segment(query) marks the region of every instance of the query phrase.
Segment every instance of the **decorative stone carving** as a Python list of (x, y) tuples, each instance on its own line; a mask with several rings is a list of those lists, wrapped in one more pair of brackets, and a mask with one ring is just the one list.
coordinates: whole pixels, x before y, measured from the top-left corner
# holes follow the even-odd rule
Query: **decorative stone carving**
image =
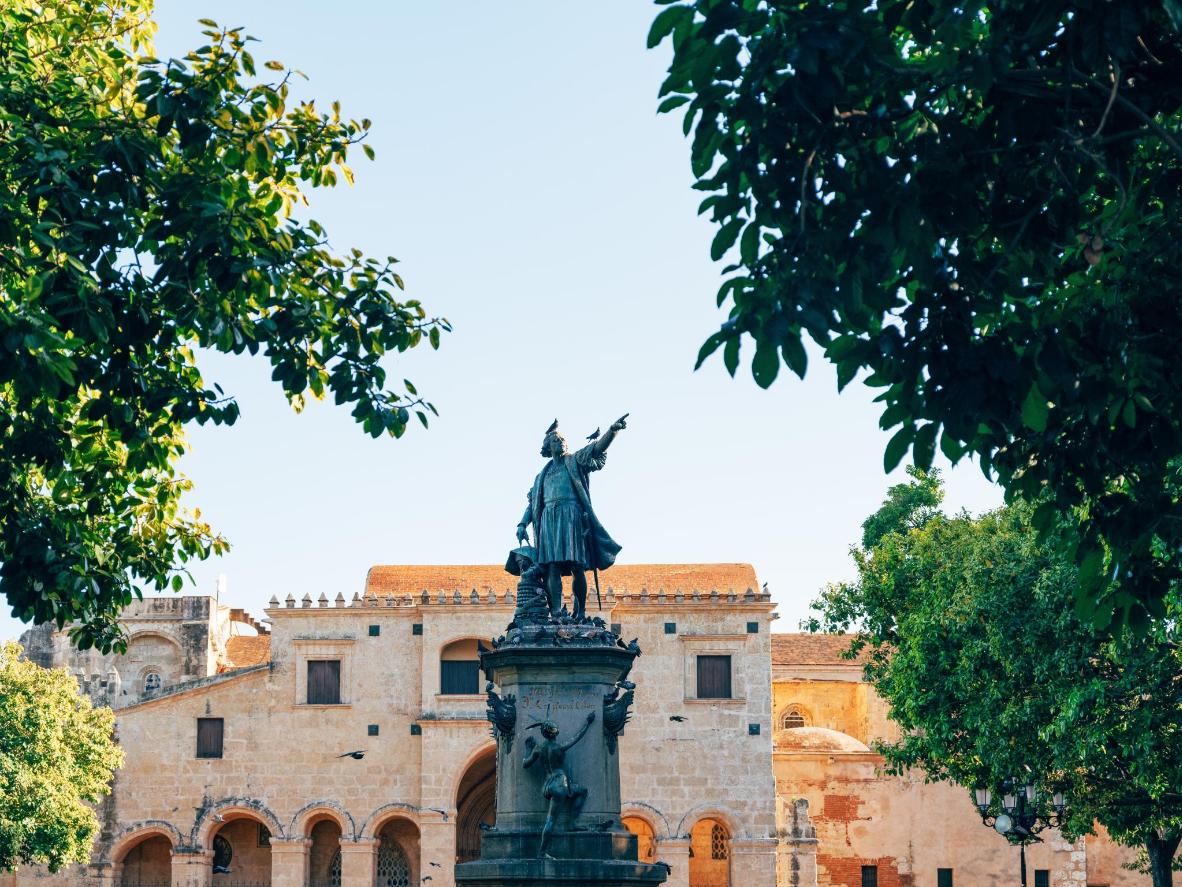
[(486, 684), (486, 691), (488, 703), (487, 712), (487, 717), (492, 726), (491, 732), (493, 737), (499, 744), (503, 744), (507, 753), (511, 749), (517, 717), (516, 706), (516, 697), (511, 693), (502, 698), (494, 691), (494, 685), (491, 681)]
[(616, 754), (617, 748), (617, 738), (622, 732), (631, 715), (630, 708), (634, 698), (634, 687), (630, 683), (625, 687), (623, 695), (620, 695), (621, 684), (617, 684), (615, 691), (604, 696), (603, 725), (607, 748), (612, 755)]

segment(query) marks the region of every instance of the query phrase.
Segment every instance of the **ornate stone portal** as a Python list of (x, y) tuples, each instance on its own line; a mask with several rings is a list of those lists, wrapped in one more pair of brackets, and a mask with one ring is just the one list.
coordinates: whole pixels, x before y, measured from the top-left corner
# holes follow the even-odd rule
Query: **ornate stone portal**
[[(530, 545), (512, 551), (505, 569), (519, 577), (515, 618), (490, 650), (481, 651), (481, 667), (487, 677), (488, 715), (498, 746), (496, 776), (496, 826), (483, 831), (480, 858), (455, 867), (457, 887), (524, 887), (544, 884), (565, 887), (654, 887), (666, 880), (667, 866), (638, 862), (638, 840), (621, 822), (618, 738), (628, 719), (635, 685), (626, 679), (640, 650), (635, 641), (626, 645), (598, 618), (588, 618), (577, 604), (574, 616), (566, 613), (550, 585), (557, 576)], [(542, 454), (576, 465), (563, 449), (548, 450), (557, 426), (550, 428)], [(542, 511), (537, 491), (543, 487), (544, 473), (531, 494), (532, 518)], [(625, 424), (620, 420), (609, 430), (612, 435)], [(584, 516), (589, 538), (594, 530)], [(572, 483), (580, 478), (572, 467)]]

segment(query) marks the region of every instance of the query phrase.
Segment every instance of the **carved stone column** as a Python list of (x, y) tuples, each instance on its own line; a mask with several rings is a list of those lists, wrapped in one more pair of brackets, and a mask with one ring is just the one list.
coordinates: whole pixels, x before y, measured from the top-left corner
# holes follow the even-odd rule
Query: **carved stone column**
[[(420, 820), (420, 857), (419, 864), (420, 878), (425, 874), (432, 875), (432, 881), (427, 884), (431, 887), (437, 883), (444, 887), (453, 887), (452, 873), (456, 856), (455, 810), (445, 820), (425, 818)], [(438, 861), (441, 865), (440, 869), (432, 867), (427, 871), (430, 861)]]
[(213, 854), (211, 850), (197, 849), (177, 849), (172, 852), (171, 863), (172, 883), (173, 887), (210, 887), (212, 880), (212, 866)]
[(271, 857), (271, 887), (306, 887), (309, 873), (309, 850), (312, 839), (304, 837), (288, 838), (284, 839), (272, 836), (270, 843)]
[(349, 841), (342, 838), (340, 842), (341, 860), (341, 887), (373, 887), (375, 880), (376, 857), (379, 841), (375, 838), (363, 838), (356, 841)]
[(670, 871), (665, 882), (665, 887), (689, 887), (689, 862), (690, 842), (688, 838), (682, 837), (670, 837), (668, 838), (657, 838), (655, 844), (655, 855), (657, 860), (667, 863), (670, 867)]
[(776, 855), (777, 887), (817, 887), (817, 877), (816, 860), (818, 840), (808, 813), (809, 805), (807, 799), (798, 799), (784, 805), (783, 810), (785, 820), (781, 829)]

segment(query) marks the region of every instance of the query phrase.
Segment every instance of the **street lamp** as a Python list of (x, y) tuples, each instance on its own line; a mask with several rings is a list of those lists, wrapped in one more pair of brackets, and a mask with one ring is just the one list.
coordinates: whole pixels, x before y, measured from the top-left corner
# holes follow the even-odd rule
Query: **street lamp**
[(1017, 777), (1009, 777), (1001, 783), (1001, 812), (993, 813), (993, 794), (988, 787), (979, 786), (974, 789), (974, 801), (984, 824), (991, 827), (1010, 842), (1020, 846), (1020, 870), (1022, 887), (1027, 887), (1025, 845), (1042, 840), (1037, 835), (1048, 827), (1060, 827), (1065, 820), (1066, 801), (1062, 791), (1055, 791), (1052, 796), (1051, 807), (1053, 811), (1048, 815), (1043, 815), (1034, 804), (1038, 798), (1037, 787), (1031, 782), (1022, 780)]

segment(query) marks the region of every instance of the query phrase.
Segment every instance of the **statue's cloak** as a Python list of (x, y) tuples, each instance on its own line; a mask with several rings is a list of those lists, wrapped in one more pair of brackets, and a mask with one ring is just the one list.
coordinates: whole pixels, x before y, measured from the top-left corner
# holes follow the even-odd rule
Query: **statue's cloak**
[[(598, 519), (593, 509), (589, 493), (589, 472), (602, 468), (606, 461), (606, 453), (596, 452), (594, 444), (584, 447), (575, 453), (563, 456), (560, 462), (568, 473), (577, 498), (582, 506), (587, 555), (590, 562), (582, 565), (586, 569), (606, 569), (613, 565), (621, 546), (611, 537)], [(537, 532), (545, 505), (543, 489), (544, 468), (536, 477), (529, 494), (529, 504), (522, 522), (527, 523), (533, 522)]]

